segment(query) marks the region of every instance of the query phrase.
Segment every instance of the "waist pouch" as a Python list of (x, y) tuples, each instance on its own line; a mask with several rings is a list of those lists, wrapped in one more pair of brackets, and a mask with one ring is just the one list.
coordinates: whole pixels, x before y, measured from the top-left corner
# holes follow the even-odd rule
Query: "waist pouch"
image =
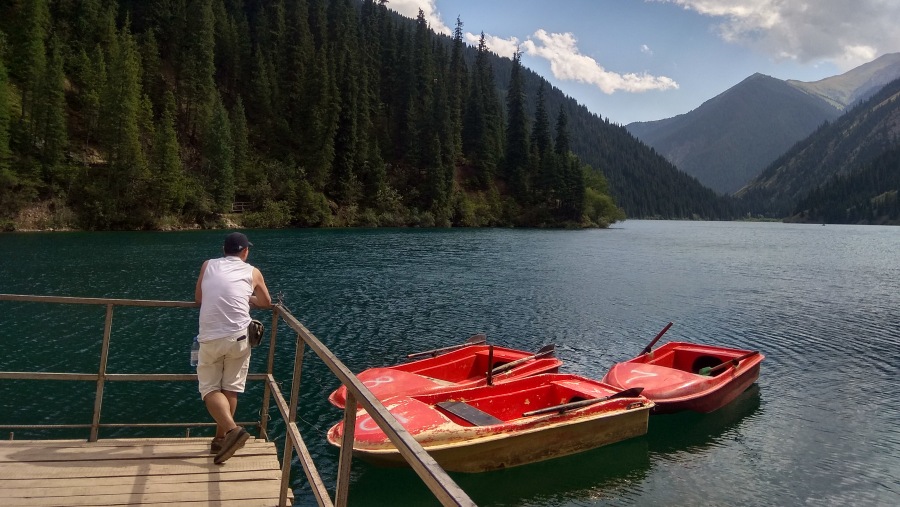
[(264, 331), (264, 326), (260, 321), (256, 320), (252, 320), (248, 328), (247, 338), (252, 349), (260, 345)]

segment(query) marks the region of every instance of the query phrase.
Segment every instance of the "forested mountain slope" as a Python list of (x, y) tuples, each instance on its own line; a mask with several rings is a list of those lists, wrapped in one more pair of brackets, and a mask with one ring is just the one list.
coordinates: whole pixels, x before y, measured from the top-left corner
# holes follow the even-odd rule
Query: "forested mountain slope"
[[(754, 215), (782, 217), (805, 212), (811, 213), (817, 222), (822, 216), (847, 215), (847, 205), (849, 201), (857, 202), (861, 199), (875, 199), (896, 194), (897, 188), (888, 173), (900, 173), (900, 166), (896, 165), (896, 154), (891, 155), (900, 145), (900, 78), (888, 84), (869, 99), (855, 107), (833, 122), (822, 127), (809, 137), (798, 143), (772, 164), (760, 175), (736, 194), (745, 210)], [(831, 203), (838, 208), (828, 209), (826, 203)]]
[[(421, 16), (416, 20), (401, 18), (373, 0), (56, 0), (17, 0), (0, 4), (0, 138), (0, 219), (6, 228), (15, 227), (18, 212), (42, 206), (47, 215), (41, 227), (72, 226), (93, 229), (148, 229), (219, 225), (236, 201), (250, 210), (240, 218), (248, 226), (523, 226), (606, 225), (624, 217), (611, 192), (639, 216), (720, 218), (725, 205), (614, 126), (610, 126), (520, 67), (519, 59), (497, 58), (482, 44), (474, 49), (463, 44), (460, 24), (453, 39), (434, 35)], [(660, 194), (652, 194), (658, 174)]]
[[(617, 203), (631, 218), (696, 219), (731, 219), (737, 215), (731, 198), (719, 196), (693, 177), (680, 170), (654, 150), (633, 136), (625, 127), (603, 119), (547, 83), (543, 78), (527, 70), (524, 74), (524, 82), (528, 97), (536, 97), (539, 89), (543, 84), (547, 112), (552, 119), (561, 109), (565, 109), (571, 130), (571, 149), (581, 160), (603, 172), (609, 183), (610, 191)], [(511, 62), (503, 57), (495, 60), (495, 73), (501, 90), (505, 88)], [(535, 114), (535, 101), (528, 104), (530, 114)]]

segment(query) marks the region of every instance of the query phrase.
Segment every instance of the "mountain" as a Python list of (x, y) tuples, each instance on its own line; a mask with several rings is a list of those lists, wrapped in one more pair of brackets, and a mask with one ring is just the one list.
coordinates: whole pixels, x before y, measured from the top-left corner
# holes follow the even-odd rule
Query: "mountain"
[[(592, 112), (532, 71), (522, 73), (527, 98), (534, 99), (543, 83), (548, 117), (556, 118), (560, 110), (564, 109), (568, 118), (571, 151), (585, 163), (602, 172), (608, 181), (610, 193), (629, 218), (680, 219), (730, 219), (735, 217), (736, 211), (732, 199), (715, 193), (692, 176), (680, 170), (658, 153), (638, 140), (623, 126), (609, 122)], [(492, 62), (498, 87), (503, 94), (508, 87), (510, 59), (498, 57)], [(528, 107), (533, 124), (536, 101), (530, 100)]]
[(867, 98), (895, 79), (900, 76), (900, 53), (893, 53), (884, 55), (871, 62), (867, 63), (840, 75), (813, 82), (804, 82), (788, 79), (787, 83), (814, 96), (821, 98), (842, 111)]
[(732, 193), (759, 174), (765, 167), (797, 141), (804, 139), (823, 123), (834, 119), (858, 102), (870, 96), (886, 84), (900, 76), (900, 53), (886, 55), (840, 75), (810, 83), (793, 80), (783, 81), (757, 73), (688, 113), (664, 120), (627, 124), (629, 131), (660, 153), (686, 173), (695, 176), (700, 182), (721, 193)]
[[(897, 198), (899, 168), (897, 151), (900, 146), (900, 79), (896, 79), (831, 123), (823, 126), (806, 139), (798, 143), (768, 167), (756, 178), (735, 194), (748, 213), (780, 218), (795, 214), (808, 214), (809, 209), (816, 208), (816, 221), (825, 215), (832, 216), (846, 212), (851, 204), (876, 199)], [(822, 202), (832, 202), (830, 209), (822, 206)]]
[(798, 140), (807, 136), (823, 123), (840, 115), (841, 111), (827, 102), (778, 79), (757, 73), (686, 114), (659, 121), (633, 123), (626, 126), (631, 133), (655, 149), (680, 169), (719, 193), (732, 193), (742, 186)]

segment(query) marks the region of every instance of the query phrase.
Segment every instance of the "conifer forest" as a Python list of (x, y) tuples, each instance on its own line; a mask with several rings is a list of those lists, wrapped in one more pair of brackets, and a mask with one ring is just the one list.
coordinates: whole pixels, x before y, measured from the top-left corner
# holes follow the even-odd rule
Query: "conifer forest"
[(154, 230), (223, 226), (239, 210), (239, 224), (247, 227), (452, 226), (604, 227), (626, 217), (611, 195), (603, 173), (573, 155), (569, 118), (564, 107), (549, 115), (542, 83), (533, 94), (526, 91), (519, 55), (512, 56), (504, 89), (497, 86), (493, 62), (498, 59), (482, 41), (475, 47), (464, 44), (462, 19), (450, 37), (434, 33), (421, 15), (412, 21), (390, 11), (381, 0), (7, 0), (0, 5), (0, 229), (12, 230), (23, 211), (43, 210), (43, 228)]

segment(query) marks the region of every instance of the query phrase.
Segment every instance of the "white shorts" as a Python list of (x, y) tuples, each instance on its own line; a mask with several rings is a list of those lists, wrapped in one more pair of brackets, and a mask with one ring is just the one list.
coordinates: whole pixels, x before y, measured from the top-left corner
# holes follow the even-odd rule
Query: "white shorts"
[(210, 392), (221, 391), (244, 392), (249, 366), (251, 348), (244, 332), (244, 339), (237, 341), (240, 336), (236, 337), (223, 338), (200, 343), (199, 357), (197, 369), (201, 399), (205, 398)]

